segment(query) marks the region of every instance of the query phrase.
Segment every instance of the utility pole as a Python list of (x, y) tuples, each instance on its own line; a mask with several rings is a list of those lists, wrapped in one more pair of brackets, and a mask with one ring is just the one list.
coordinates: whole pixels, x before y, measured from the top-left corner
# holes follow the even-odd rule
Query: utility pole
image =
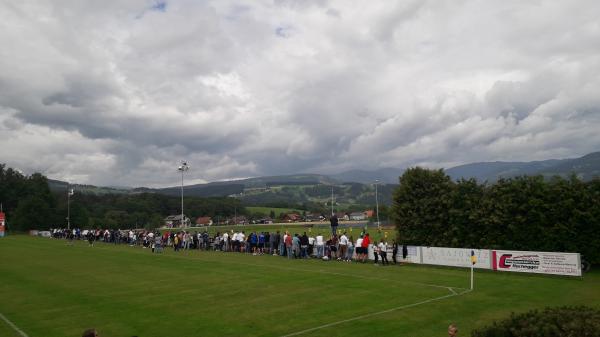
[(179, 165), (178, 169), (181, 173), (181, 223), (183, 228), (185, 226), (184, 217), (184, 208), (183, 189), (183, 182), (184, 172), (188, 171), (189, 167), (185, 161), (182, 161), (180, 167)]
[(379, 181), (377, 178), (375, 181), (375, 194), (376, 202), (376, 206), (377, 224), (379, 230), (380, 228), (380, 222), (378, 204), (378, 185)]
[(335, 186), (331, 185), (331, 216), (335, 215), (334, 214), (334, 187)]
[(68, 230), (70, 230), (70, 197), (74, 194), (74, 190), (67, 185), (67, 193), (68, 209), (67, 220)]

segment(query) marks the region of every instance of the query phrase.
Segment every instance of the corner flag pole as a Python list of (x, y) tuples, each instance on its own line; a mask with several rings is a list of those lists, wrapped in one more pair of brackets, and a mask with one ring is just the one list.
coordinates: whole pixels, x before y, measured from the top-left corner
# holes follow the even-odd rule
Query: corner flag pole
[(473, 290), (474, 288), (474, 266), (477, 262), (477, 258), (475, 254), (474, 250), (471, 250), (471, 266), (470, 289)]

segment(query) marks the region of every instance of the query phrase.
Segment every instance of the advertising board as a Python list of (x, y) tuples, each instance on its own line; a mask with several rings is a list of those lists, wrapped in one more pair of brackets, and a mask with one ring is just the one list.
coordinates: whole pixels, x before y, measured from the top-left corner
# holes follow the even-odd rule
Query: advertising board
[(3, 237), (5, 233), (5, 222), (6, 218), (5, 217), (5, 213), (1, 212), (0, 213), (0, 237)]
[(573, 276), (581, 276), (581, 264), (580, 255), (576, 253), (542, 252), (524, 251), (493, 250), (492, 255), (492, 265), (494, 270), (514, 272), (537, 273)]
[(471, 261), (471, 252), (474, 251), (476, 258), (476, 262), (473, 268), (486, 269), (491, 269), (491, 254), (490, 250), (486, 250), (463, 248), (431, 247), (421, 247), (422, 261), (423, 264), (439, 265), (446, 266), (465, 267), (470, 268), (472, 264)]

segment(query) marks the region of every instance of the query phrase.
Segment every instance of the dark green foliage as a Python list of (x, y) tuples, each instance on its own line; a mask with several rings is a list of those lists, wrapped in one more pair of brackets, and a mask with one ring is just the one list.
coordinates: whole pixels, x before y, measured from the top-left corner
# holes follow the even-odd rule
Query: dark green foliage
[(45, 229), (49, 228), (55, 219), (55, 199), (48, 187), (47, 179), (42, 174), (36, 173), (30, 176), (25, 176), (19, 172), (9, 168), (6, 169), (4, 164), (0, 164), (0, 201), (7, 216), (8, 229), (22, 231), (33, 229)]
[(555, 308), (547, 308), (542, 311), (533, 310), (522, 314), (511, 314), (510, 318), (499, 322), (495, 322), (490, 326), (477, 330), (472, 331), (471, 336), (474, 337), (595, 337), (600, 336), (600, 311), (589, 307), (582, 306), (572, 307), (567, 306)]
[(400, 179), (400, 185), (393, 194), (393, 206), (395, 219), (400, 237), (405, 242), (411, 244), (422, 244), (426, 242), (428, 245), (437, 246), (443, 245), (449, 240), (448, 236), (449, 211), (452, 199), (453, 183), (449, 177), (441, 170), (434, 171), (415, 167), (407, 170)]
[(573, 252), (582, 253), (587, 261), (600, 263), (600, 179), (584, 182), (573, 176), (568, 179), (557, 177), (545, 181), (542, 176), (526, 176), (500, 180), (492, 185), (480, 184), (473, 179), (454, 182), (441, 170), (430, 170), (419, 168), (413, 168), (406, 171), (400, 179), (400, 186), (394, 191), (392, 214), (396, 223), (400, 240), (404, 243), (434, 246)]
[[(162, 225), (164, 217), (173, 214), (179, 214), (181, 210), (180, 198), (152, 193), (128, 194), (89, 194), (77, 192), (71, 197), (70, 212), (71, 223), (72, 227), (101, 227), (120, 228), (137, 227), (155, 228)], [(0, 164), (0, 200), (7, 215), (8, 230), (26, 231), (32, 229), (48, 229), (54, 227), (66, 227), (67, 207), (67, 186), (54, 194), (50, 191), (47, 178), (37, 172), (29, 176), (25, 176), (19, 172)], [(223, 197), (203, 198), (186, 196), (184, 203), (185, 214), (193, 220), (200, 216), (214, 216), (231, 217), (237, 210), (237, 214), (246, 214), (245, 208), (241, 206), (240, 201), (236, 199)]]

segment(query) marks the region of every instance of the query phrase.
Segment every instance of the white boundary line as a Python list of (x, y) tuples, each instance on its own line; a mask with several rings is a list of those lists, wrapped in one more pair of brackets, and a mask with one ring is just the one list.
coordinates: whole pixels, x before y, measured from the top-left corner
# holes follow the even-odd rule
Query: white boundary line
[(452, 297), (459, 296), (466, 293), (470, 292), (472, 290), (467, 290), (460, 293), (456, 293), (455, 291), (450, 288), (448, 288), (452, 293), (447, 295), (429, 299), (415, 303), (404, 305), (374, 313), (366, 314), (347, 319), (334, 322), (311, 328), (289, 334), (284, 335), (280, 337), (288, 337), (300, 335), (310, 332), (333, 326), (357, 320), (391, 312), (418, 306), (424, 304)]
[(1, 313), (0, 314), (0, 318), (4, 321), (19, 334), (24, 337), (29, 337), (26, 333), (21, 330), (13, 323), (9, 320)]

